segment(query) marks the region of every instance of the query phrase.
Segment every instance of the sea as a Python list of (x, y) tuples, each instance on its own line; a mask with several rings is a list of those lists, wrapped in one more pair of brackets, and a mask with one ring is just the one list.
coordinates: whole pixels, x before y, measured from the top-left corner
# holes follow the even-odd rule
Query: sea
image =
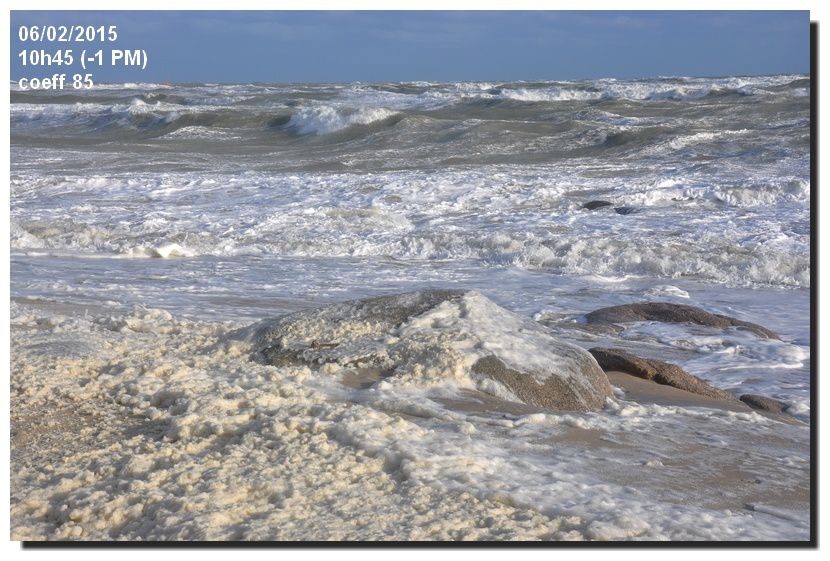
[[(54, 92), (11, 90), (10, 258), (11, 262), (12, 406), (106, 403), (156, 427), (151, 435), (125, 429), (113, 413), (98, 442), (47, 466), (28, 464), (12, 477), (12, 532), (35, 539), (380, 539), (801, 540), (809, 538), (810, 326), (810, 76), (777, 75), (560, 81), (301, 84), (100, 84), (89, 90)], [(253, 361), (240, 334), (258, 322), (337, 302), (424, 289), (457, 288), (477, 291), (495, 304), (546, 325), (557, 338), (584, 347), (611, 346), (674, 363), (717, 387), (739, 394), (761, 394), (785, 402), (792, 423), (753, 413), (631, 402), (619, 389), (604, 410), (592, 413), (471, 411), (446, 405), (459, 379), (348, 389), (324, 368), (273, 367)], [(779, 334), (782, 340), (763, 339), (743, 330), (641, 321), (615, 333), (586, 330), (584, 314), (603, 307), (645, 301), (687, 304), (763, 325)], [(444, 517), (432, 521), (421, 506)], [(611, 203), (590, 211), (591, 200)]]

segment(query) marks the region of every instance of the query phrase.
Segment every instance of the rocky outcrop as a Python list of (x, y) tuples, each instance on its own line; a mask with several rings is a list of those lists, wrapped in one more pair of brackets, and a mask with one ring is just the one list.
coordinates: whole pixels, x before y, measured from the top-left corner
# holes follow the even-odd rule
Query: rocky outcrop
[(749, 331), (760, 337), (772, 339), (780, 339), (775, 333), (759, 325), (734, 318), (726, 315), (714, 314), (693, 306), (663, 302), (648, 302), (622, 305), (604, 308), (588, 313), (585, 317), (588, 323), (618, 324), (627, 322), (650, 321), (673, 323), (680, 323), (684, 322), (720, 328), (738, 327)]
[(759, 395), (751, 394), (745, 394), (740, 396), (740, 400), (752, 408), (758, 410), (773, 413), (784, 413), (787, 407), (787, 404), (781, 401), (771, 398)]
[(253, 341), (259, 359), (278, 366), (305, 365), (316, 369), (325, 364), (327, 372), (336, 373), (350, 368), (373, 369), (386, 384), (417, 385), (444, 384), (451, 379), (503, 398), (556, 410), (585, 411), (600, 409), (613, 393), (606, 375), (586, 350), (557, 339), (542, 325), (502, 308), (477, 292), (453, 290), (423, 290), (417, 292), (372, 298), (330, 305), (315, 310), (301, 311), (276, 320), (263, 322), (254, 332)]
[(712, 398), (735, 401), (736, 397), (730, 393), (713, 387), (704, 381), (689, 373), (676, 365), (653, 359), (642, 358), (620, 349), (595, 347), (588, 350), (604, 371), (620, 371), (661, 384), (670, 386), (696, 394)]

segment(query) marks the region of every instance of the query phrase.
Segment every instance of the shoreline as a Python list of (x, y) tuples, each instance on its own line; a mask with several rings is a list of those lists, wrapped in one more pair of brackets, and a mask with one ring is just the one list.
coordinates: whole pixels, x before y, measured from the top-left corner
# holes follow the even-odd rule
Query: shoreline
[[(480, 495), (465, 490), (454, 496), (462, 503), (447, 511), (445, 492), (436, 483), (419, 482), (424, 477), (407, 465), (409, 451), (392, 461), (383, 447), (377, 448), (371, 434), (385, 426), (407, 427), (397, 437), (395, 447), (416, 444), (423, 428), (458, 423), (448, 446), (475, 442), (476, 434), (525, 439), (528, 445), (548, 447), (568, 466), (574, 457), (594, 458), (599, 463), (586, 471), (604, 478), (605, 485), (648, 489), (648, 495), (666, 505), (685, 497), (711, 512), (745, 513), (774, 520), (778, 515), (798, 519), (809, 508), (809, 473), (794, 471), (784, 466), (768, 471), (778, 461), (757, 452), (808, 446), (805, 429), (759, 414), (741, 403), (722, 402), (610, 371), (609, 381), (626, 392), (614, 406), (595, 413), (561, 413), (511, 402), (476, 392), (461, 392), (456, 400), (426, 395), (448, 413), (439, 415), (418, 412), (394, 401), (333, 401), (319, 390), (330, 386), (319, 374), (253, 365), (220, 335), (216, 325), (190, 323), (160, 315), (156, 324), (137, 324), (131, 319), (114, 325), (118, 329), (107, 336), (116, 354), (95, 359), (65, 359), (72, 371), (57, 368), (52, 372), (42, 370), (36, 387), (59, 389), (55, 399), (39, 390), (42, 397), (13, 400), (13, 537), (26, 539), (103, 537), (92, 528), (108, 528), (104, 539), (136, 539), (127, 529), (143, 527), (141, 510), (129, 514), (126, 504), (107, 515), (98, 510), (61, 511), (62, 496), (87, 496), (85, 489), (115, 489), (131, 479), (139, 483), (153, 472), (130, 472), (130, 457), (156, 458), (150, 462), (160, 466), (160, 475), (171, 470), (162, 458), (178, 454), (193, 473), (204, 473), (202, 452), (196, 452), (212, 441), (239, 470), (256, 456), (245, 459), (232, 452), (245, 441), (237, 439), (246, 434), (261, 444), (271, 441), (264, 421), (280, 409), (260, 408), (255, 413), (263, 421), (235, 421), (244, 423), (232, 431), (213, 429), (184, 438), (172, 437), (177, 416), (162, 415), (155, 422), (145, 416), (154, 409), (127, 399), (122, 389), (88, 390), (98, 383), (86, 374), (85, 363), (98, 369), (109, 361), (110, 369), (130, 368), (131, 359), (118, 358), (118, 348), (129, 348), (159, 374), (170, 366), (198, 361), (219, 375), (251, 380), (267, 374), (297, 412), (283, 415), (286, 428), (301, 423), (281, 434), (294, 435), (273, 450), (300, 460), (296, 467), (279, 468), (279, 476), (268, 480), (281, 488), (299, 488), (310, 483), (307, 475), (334, 460), (339, 465), (363, 465), (356, 473), (373, 473), (382, 492), (374, 497), (396, 530), (387, 536), (378, 535), (371, 527), (353, 526), (354, 530), (338, 534), (335, 528), (352, 526), (352, 515), (338, 507), (315, 530), (292, 525), (307, 519), (293, 493), (279, 510), (280, 524), (293, 529), (282, 534), (270, 524), (239, 534), (250, 514), (237, 513), (224, 523), (200, 521), (198, 516), (176, 531), (189, 532), (183, 528), (213, 528), (206, 539), (648, 539), (644, 527), (621, 529), (620, 522), (601, 521), (527, 502), (524, 494), (484, 491), (478, 484), (466, 485)], [(32, 341), (65, 340), (68, 319), (13, 327), (13, 359), (36, 368), (43, 360), (32, 355)], [(356, 479), (321, 476), (310, 495), (333, 496), (373, 493), (359, 474)], [(168, 392), (185, 392), (177, 399), (203, 403), (206, 416), (222, 398), (208, 388), (180, 386), (173, 374)], [(332, 382), (343, 389), (326, 391), (366, 392), (375, 377), (370, 371), (342, 383), (337, 376)], [(340, 421), (314, 429), (304, 423), (307, 413), (321, 407)], [(372, 422), (355, 433), (341, 433), (337, 426), (349, 427), (353, 414), (364, 415)], [(452, 524), (432, 535), (423, 533), (439, 516), (469, 522)], [(64, 520), (44, 535), (22, 520)], [(144, 505), (156, 487), (139, 485), (129, 501)], [(156, 525), (144, 538), (160, 537), (177, 526)], [(183, 349), (152, 350), (163, 341), (179, 341)], [(38, 496), (53, 496), (46, 511), (34, 509)], [(42, 462), (49, 465), (52, 476), (32, 479)], [(13, 368), (15, 383), (27, 386), (26, 374)], [(476, 521), (485, 518), (499, 520), (495, 526), (482, 528)], [(205, 490), (221, 503), (227, 490)], [(705, 431), (714, 439), (710, 444), (691, 435)], [(123, 458), (114, 471), (105, 467), (113, 456)], [(425, 499), (434, 511), (428, 518), (419, 506)], [(773, 476), (780, 469), (788, 469), (789, 482)], [(474, 431), (457, 444), (450, 444), (466, 431)], [(166, 482), (161, 497), (177, 486)], [(247, 363), (250, 375), (234, 371)], [(23, 338), (14, 332), (22, 330), (30, 334)], [(172, 539), (193, 539), (170, 533)], [(90, 499), (73, 499), (77, 506)]]

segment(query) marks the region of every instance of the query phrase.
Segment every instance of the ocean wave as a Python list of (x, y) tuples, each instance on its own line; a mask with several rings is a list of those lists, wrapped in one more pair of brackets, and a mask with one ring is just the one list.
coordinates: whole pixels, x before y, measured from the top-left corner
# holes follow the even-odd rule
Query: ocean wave
[[(193, 255), (274, 255), (292, 257), (365, 257), (434, 261), (476, 260), (484, 267), (517, 267), (569, 275), (646, 276), (663, 279), (694, 278), (732, 285), (810, 287), (808, 208), (810, 200), (810, 180), (785, 174), (770, 180), (763, 171), (747, 179), (682, 175), (646, 180), (594, 179), (591, 184), (612, 206), (604, 210), (586, 211), (581, 204), (599, 195), (580, 194), (582, 180), (564, 173), (513, 165), (509, 167), (424, 173), (418, 172), (311, 174), (250, 173), (237, 176), (196, 173), (74, 177), (31, 175), (13, 175), (11, 247), (19, 250), (60, 249), (116, 255), (150, 256), (154, 251), (136, 250), (177, 244)], [(33, 197), (68, 201), (64, 211), (51, 213), (49, 220), (27, 217), (23, 209)], [(140, 213), (119, 203), (124, 200), (142, 200), (146, 206)], [(640, 211), (625, 217), (612, 211), (614, 205), (635, 207)], [(227, 213), (227, 200), (234, 200), (235, 213)], [(733, 219), (737, 208), (745, 219)]]
[(801, 95), (809, 88), (809, 81), (793, 76), (776, 77), (715, 79), (677, 79), (632, 81), (612, 80), (599, 80), (591, 82), (575, 82), (537, 83), (525, 85), (491, 84), (478, 88), (469, 87), (460, 91), (467, 97), (501, 98), (530, 102), (588, 101), (603, 100), (656, 101), (666, 100), (689, 101), (733, 95), (744, 96), (765, 95)]
[(557, 88), (547, 89), (528, 89), (524, 88), (514, 89), (504, 89), (499, 92), (499, 96), (509, 99), (532, 102), (549, 101), (595, 100), (607, 97), (605, 92), (579, 89)]
[(399, 113), (383, 108), (360, 108), (354, 111), (346, 112), (330, 106), (319, 106), (302, 108), (294, 112), (286, 126), (292, 128), (300, 134), (311, 134), (324, 135), (339, 131), (357, 125), (368, 125), (378, 122), (391, 122), (393, 117), (398, 117)]
[(262, 131), (275, 128), (287, 129), (302, 135), (326, 135), (356, 126), (365, 126), (377, 124), (392, 125), (404, 118), (400, 112), (380, 107), (343, 108), (325, 105), (318, 105), (298, 108), (276, 107), (265, 110), (253, 110), (229, 106), (183, 105), (164, 99), (137, 97), (126, 102), (112, 105), (97, 103), (46, 104), (14, 104), (11, 116), (14, 127), (23, 130), (33, 130), (44, 127), (52, 130), (63, 129), (69, 134), (78, 129), (94, 133), (105, 133), (109, 131), (122, 131), (171, 138), (203, 138), (238, 137), (246, 131)]
[(742, 208), (748, 208), (793, 203), (803, 207), (810, 204), (810, 182), (804, 179), (784, 177), (777, 181), (751, 181), (735, 184), (723, 183), (704, 185), (687, 184), (684, 180), (664, 180), (639, 190), (633, 190), (627, 196), (627, 202), (648, 206), (663, 205), (680, 201), (712, 202)]
[(669, 243), (655, 243), (647, 237), (626, 239), (572, 238), (531, 241), (510, 233), (497, 233), (484, 236), (462, 234), (415, 232), (404, 222), (382, 230), (377, 219), (368, 224), (360, 218), (350, 220), (346, 216), (308, 228), (296, 224), (292, 227), (274, 227), (269, 231), (260, 228), (222, 237), (216, 232), (190, 237), (187, 246), (165, 241), (169, 234), (166, 230), (140, 236), (144, 241), (136, 246), (136, 238), (94, 227), (81, 228), (76, 232), (39, 232), (37, 236), (18, 226), (12, 230), (12, 249), (68, 249), (136, 258), (191, 257), (195, 255), (275, 255), (291, 257), (368, 257), (431, 261), (454, 260), (477, 260), (484, 267), (510, 266), (567, 275), (608, 275), (677, 279), (690, 278), (736, 286), (810, 287), (810, 259), (806, 250), (795, 254), (789, 242), (778, 248), (763, 245), (754, 250), (738, 247), (721, 235), (712, 236), (697, 243), (679, 240)]
[[(159, 137), (200, 138), (210, 137), (216, 139), (224, 136), (230, 139), (237, 138), (247, 130), (265, 130), (276, 122), (288, 122), (287, 108), (249, 111), (227, 106), (193, 105), (181, 105), (170, 100), (159, 99), (148, 101), (143, 98), (131, 98), (129, 102), (110, 105), (98, 103), (47, 104), (13, 104), (11, 114), (12, 126), (20, 132), (36, 133), (40, 130), (72, 136), (82, 134), (88, 137), (102, 134), (107, 139), (114, 137), (127, 141), (133, 138)], [(179, 133), (179, 129), (189, 129)]]
[[(175, 141), (185, 150), (192, 141), (197, 152), (214, 143), (229, 147), (236, 140), (240, 149), (251, 146), (273, 148), (278, 156), (288, 155), (302, 136), (315, 145), (314, 138), (328, 137), (321, 145), (334, 140), (349, 145), (349, 152), (333, 161), (320, 162), (319, 158), (301, 159), (300, 165), (334, 168), (366, 168), (378, 162), (406, 167), (419, 157), (433, 165), (510, 161), (548, 161), (610, 150), (616, 155), (663, 156), (660, 151), (707, 150), (737, 130), (755, 131), (777, 126), (784, 134), (769, 136), (761, 141), (749, 131), (746, 137), (731, 136), (733, 153), (755, 150), (761, 143), (764, 158), (777, 158), (782, 150), (796, 150), (806, 142), (807, 127), (791, 119), (791, 111), (806, 110), (806, 101), (797, 96), (810, 87), (801, 76), (769, 77), (765, 78), (617, 80), (522, 82), (407, 83), (319, 85), (182, 85), (165, 88), (106, 89), (66, 94), (12, 91), (11, 126), (13, 135), (52, 143), (80, 137), (85, 143)], [(385, 129), (391, 132), (384, 136), (391, 158), (378, 159), (360, 139)], [(697, 104), (706, 104), (712, 122), (703, 124), (672, 109), (676, 102), (693, 110)], [(756, 104), (762, 98), (770, 105), (769, 120), (755, 118)], [(792, 107), (777, 108), (779, 102)]]
[(632, 100), (636, 101), (651, 100), (696, 100), (725, 91), (706, 87), (656, 87), (646, 84), (626, 84), (624, 85), (609, 85), (599, 89), (591, 89), (560, 87), (533, 89), (502, 89), (497, 96), (509, 99), (532, 102), (582, 101), (599, 100)]

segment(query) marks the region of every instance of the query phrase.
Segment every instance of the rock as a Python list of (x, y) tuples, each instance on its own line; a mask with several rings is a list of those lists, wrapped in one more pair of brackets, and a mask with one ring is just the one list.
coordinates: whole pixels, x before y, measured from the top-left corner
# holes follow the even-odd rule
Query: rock
[(611, 206), (613, 203), (606, 201), (598, 200), (594, 200), (586, 203), (582, 205), (582, 209), (593, 210), (609, 206)]
[(626, 206), (622, 206), (624, 207), (616, 207), (614, 208), (615, 212), (621, 215), (626, 215), (638, 212), (639, 209), (635, 208), (637, 207)]
[(606, 375), (586, 350), (557, 339), (542, 325), (502, 308), (477, 292), (454, 290), (423, 290), (417, 292), (352, 301), (299, 312), (261, 323), (251, 334), (258, 359), (277, 366), (305, 365), (314, 368), (327, 364), (326, 372), (338, 372), (350, 369), (373, 369), (386, 384), (426, 386), (458, 382), (458, 387), (474, 387), (501, 398), (556, 410), (585, 411), (600, 409), (613, 393)]
[(586, 314), (586, 320), (590, 323), (619, 323), (645, 321), (655, 321), (673, 323), (680, 323), (684, 322), (707, 326), (722, 328), (731, 327), (739, 327), (747, 330), (760, 337), (772, 339), (780, 339), (775, 333), (759, 325), (723, 315), (710, 313), (702, 309), (693, 306), (663, 302), (648, 302), (622, 305), (604, 308)]
[(718, 399), (734, 401), (738, 398), (730, 393), (713, 387), (704, 381), (689, 373), (676, 365), (653, 359), (642, 358), (620, 349), (595, 347), (588, 350), (604, 371), (620, 371), (661, 384), (670, 386), (696, 394)]
[(787, 404), (781, 401), (771, 398), (759, 395), (751, 394), (745, 394), (740, 396), (740, 400), (752, 408), (758, 410), (774, 413), (783, 413), (787, 407)]
[[(604, 404), (606, 398), (611, 396), (610, 384), (604, 374), (600, 377), (601, 370), (593, 371), (593, 361), (589, 362), (590, 356), (581, 356), (574, 354), (575, 361), (581, 362), (581, 371), (591, 383), (596, 391), (589, 393), (575, 392), (571, 381), (555, 375), (549, 376), (541, 383), (522, 371), (510, 368), (498, 356), (488, 356), (477, 360), (471, 371), (492, 379), (506, 386), (524, 403), (556, 410), (581, 411), (600, 409)], [(608, 383), (607, 393), (604, 387)]]

